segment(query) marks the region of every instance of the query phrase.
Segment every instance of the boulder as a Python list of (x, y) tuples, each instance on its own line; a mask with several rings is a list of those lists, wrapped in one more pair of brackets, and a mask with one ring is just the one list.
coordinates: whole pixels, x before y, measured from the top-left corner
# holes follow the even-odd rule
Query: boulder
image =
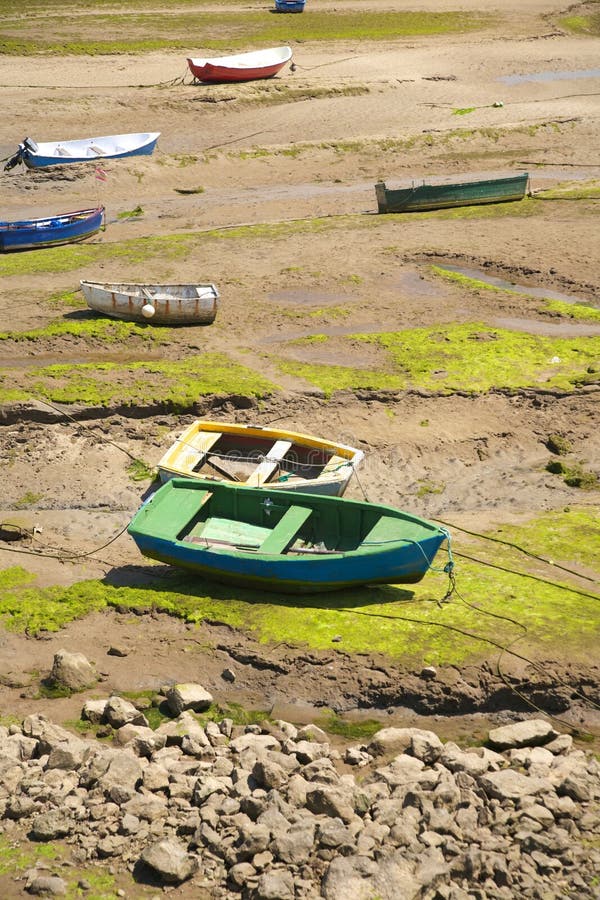
[(74, 691), (80, 691), (93, 686), (97, 683), (99, 676), (87, 658), (82, 653), (72, 653), (62, 648), (55, 654), (52, 669), (48, 679), (52, 685)]
[(113, 728), (118, 729), (128, 724), (145, 727), (149, 727), (146, 717), (129, 701), (113, 694), (108, 700), (105, 705), (104, 714), (104, 718)]
[(191, 683), (176, 684), (169, 688), (167, 694), (167, 703), (171, 712), (174, 716), (178, 716), (183, 712), (187, 710), (192, 710), (196, 712), (206, 711), (213, 702), (213, 696), (199, 684)]
[(164, 839), (151, 844), (145, 848), (141, 855), (141, 861), (152, 869), (165, 884), (178, 884), (190, 878), (196, 871), (198, 867), (197, 859), (187, 852), (185, 845), (174, 839)]
[(104, 716), (106, 705), (108, 701), (105, 699), (88, 699), (84, 704), (81, 714), (81, 719), (89, 721), (93, 724), (100, 724), (105, 721)]
[(558, 734), (548, 721), (540, 719), (533, 719), (520, 722), (491, 730), (488, 734), (488, 741), (495, 750), (502, 750), (541, 745), (549, 742), (557, 738)]
[(286, 870), (278, 869), (272, 870), (261, 874), (258, 880), (254, 896), (259, 900), (291, 900), (295, 897), (294, 882), (292, 874)]
[(524, 797), (553, 792), (553, 787), (549, 779), (526, 776), (512, 769), (505, 769), (495, 772), (491, 772), (481, 778), (480, 782), (488, 795), (501, 801), (508, 800), (519, 800)]
[(322, 884), (321, 894), (327, 900), (372, 900), (376, 897), (380, 900), (414, 900), (421, 896), (421, 885), (416, 879), (413, 873), (413, 866), (398, 853), (376, 860), (365, 856), (337, 857), (331, 862)]
[(43, 841), (49, 841), (66, 836), (71, 833), (73, 822), (64, 812), (58, 809), (54, 809), (37, 816), (33, 821), (31, 829), (31, 836), (34, 840)]

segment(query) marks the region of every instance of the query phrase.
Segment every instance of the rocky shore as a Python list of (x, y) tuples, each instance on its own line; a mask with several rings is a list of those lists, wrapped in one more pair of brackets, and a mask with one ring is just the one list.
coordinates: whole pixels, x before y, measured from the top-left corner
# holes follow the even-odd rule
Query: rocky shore
[[(241, 727), (230, 720), (200, 722), (195, 714), (210, 707), (213, 698), (199, 684), (169, 686), (162, 699), (171, 716), (152, 730), (141, 708), (118, 696), (86, 701), (81, 716), (112, 742), (80, 737), (40, 715), (29, 715), (22, 723), (0, 728), (0, 815), (5, 839), (67, 844), (72, 865), (128, 871), (136, 882), (167, 892), (176, 888), (188, 897), (257, 900), (418, 900), (462, 900), (468, 898), (598, 898), (600, 862), (600, 766), (596, 758), (573, 745), (572, 736), (558, 733), (547, 719), (525, 720), (491, 730), (486, 745), (464, 749), (428, 731), (412, 728), (382, 728), (366, 744), (334, 748), (320, 727), (275, 720)], [(65, 870), (48, 864), (26, 870), (19, 887), (32, 894), (66, 894)], [(83, 880), (78, 887), (83, 895), (90, 888)]]

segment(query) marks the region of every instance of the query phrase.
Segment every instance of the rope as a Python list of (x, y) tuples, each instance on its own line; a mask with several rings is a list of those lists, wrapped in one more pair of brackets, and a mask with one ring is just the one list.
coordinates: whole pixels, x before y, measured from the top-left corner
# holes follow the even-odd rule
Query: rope
[(67, 412), (54, 405), (46, 400), (36, 398), (37, 402), (42, 403), (52, 409), (60, 415), (70, 420), (80, 427), (84, 428), (97, 439), (111, 445), (125, 454), (133, 461), (146, 466), (146, 463), (135, 456), (126, 449), (122, 447), (103, 435), (99, 435), (90, 427)]
[[(46, 549), (58, 551), (54, 553), (46, 552), (42, 550), (32, 549), (26, 549), (11, 547), (1, 548), (11, 552), (42, 557), (57, 559), (63, 561), (78, 559), (92, 556), (114, 543), (121, 535), (125, 533), (128, 527), (129, 522), (115, 535), (102, 545), (89, 551), (68, 554), (61, 551), (60, 548), (49, 547)], [(35, 541), (35, 529), (31, 532), (27, 532), (26, 528), (21, 530)]]
[[(528, 632), (527, 625), (511, 617), (477, 607), (470, 603), (456, 590), (456, 595), (465, 606), (479, 613), (480, 612), (491, 617), (506, 621), (521, 629), (522, 633), (511, 642), (503, 647), (496, 662), (496, 672), (506, 686), (532, 708), (567, 726), (570, 730), (579, 731), (575, 727), (559, 718), (548, 713), (536, 704), (511, 684), (501, 670), (500, 663), (504, 653), (510, 653), (526, 662), (545, 675), (549, 674), (547, 668), (534, 661), (515, 653), (510, 649), (519, 641), (524, 639)], [(572, 686), (553, 674), (552, 676), (554, 683), (567, 688), (571, 691), (571, 696), (584, 700), (592, 705), (595, 709), (600, 709), (600, 705), (579, 692), (573, 690)]]
[(589, 599), (600, 601), (600, 596), (595, 594), (582, 591), (574, 587), (560, 583), (524, 572), (516, 570), (461, 553), (457, 553), (456, 555), (482, 565), (497, 569), (508, 573), (549, 585), (558, 589), (568, 591)]
[[(347, 608), (340, 608), (340, 612), (369, 617), (381, 618), (398, 621), (404, 621), (414, 624), (431, 627), (437, 627), (463, 635), (473, 640), (483, 642), (495, 647), (503, 653), (507, 653), (547, 674), (547, 670), (537, 663), (511, 649), (517, 640), (523, 639), (523, 634), (505, 646), (494, 639), (479, 635), (448, 623), (435, 620), (425, 620), (414, 617), (381, 613), (365, 612), (360, 610)], [(588, 731), (581, 731), (571, 724), (545, 711), (515, 689), (501, 672), (498, 673), (507, 687), (520, 697), (532, 708), (565, 726), (572, 734), (587, 735), (591, 737), (598, 736)], [(496, 614), (489, 614), (501, 618), (505, 618), (521, 628), (526, 628), (521, 623)], [(570, 688), (570, 686), (556, 678), (556, 682)], [(474, 607), (478, 612), (482, 611)]]
[(439, 519), (432, 519), (446, 526), (476, 537), (493, 542), (503, 544), (519, 551), (526, 555), (571, 574), (594, 583), (598, 583), (597, 579), (587, 576), (544, 557), (534, 553), (519, 545), (513, 542), (476, 532)]

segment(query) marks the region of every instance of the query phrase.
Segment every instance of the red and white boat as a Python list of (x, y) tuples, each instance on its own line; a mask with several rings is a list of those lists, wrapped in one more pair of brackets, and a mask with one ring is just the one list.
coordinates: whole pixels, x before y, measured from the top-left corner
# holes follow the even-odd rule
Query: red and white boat
[(203, 82), (238, 82), (269, 78), (278, 73), (292, 58), (292, 49), (286, 45), (232, 56), (211, 59), (195, 58), (187, 58), (189, 69), (196, 79)]

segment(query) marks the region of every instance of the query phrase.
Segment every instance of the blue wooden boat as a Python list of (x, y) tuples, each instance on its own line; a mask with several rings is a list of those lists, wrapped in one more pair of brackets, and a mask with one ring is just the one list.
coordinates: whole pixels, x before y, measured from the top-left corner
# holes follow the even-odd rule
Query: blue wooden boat
[(278, 491), (220, 482), (174, 478), (162, 485), (140, 508), (128, 526), (128, 531), (143, 555), (210, 579), (286, 593), (305, 593), (329, 591), (372, 583), (416, 583), (424, 577), (442, 543), (449, 538), (448, 533), (436, 525), (392, 507), (335, 497)]
[(72, 140), (37, 143), (27, 136), (19, 146), (17, 151), (4, 166), (5, 171), (13, 168), (22, 161), (28, 168), (38, 168), (76, 163), (90, 162), (99, 163), (108, 160), (140, 155), (151, 155), (161, 133), (134, 133), (132, 134), (113, 135)]
[(11, 251), (33, 249), (81, 241), (97, 233), (104, 224), (105, 208), (100, 206), (95, 208), (88, 209), (42, 218), (9, 222), (0, 222), (0, 250)]
[(305, 6), (305, 0), (275, 0), (275, 8), (276, 12), (285, 13), (303, 13)]

